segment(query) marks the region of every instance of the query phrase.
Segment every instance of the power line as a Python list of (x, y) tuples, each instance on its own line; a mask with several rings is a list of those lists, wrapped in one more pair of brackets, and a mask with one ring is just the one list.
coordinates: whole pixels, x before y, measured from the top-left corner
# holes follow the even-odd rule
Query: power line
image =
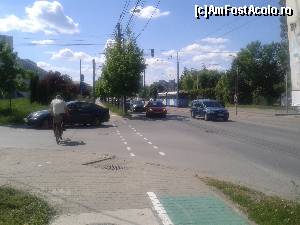
[(134, 8), (132, 12), (131, 11), (131, 15), (127, 23), (125, 30), (126, 30), (129, 28), (131, 21), (132, 23), (133, 17), (134, 15), (140, 2), (141, 2), (141, 0), (137, 0)]
[(129, 6), (131, 2), (131, 0), (126, 0), (125, 4), (124, 5), (123, 10), (120, 16), (118, 23), (121, 23), (124, 18)]
[(138, 39), (145, 30), (149, 24), (155, 13), (157, 13), (158, 7), (161, 1), (162, 0), (158, 0), (157, 4), (154, 11), (153, 12), (151, 16), (148, 20), (146, 24), (144, 26), (140, 32), (136, 37), (135, 39)]
[(21, 44), (17, 44), (17, 46), (65, 46), (63, 47), (72, 46), (104, 46), (105, 44), (89, 43), (70, 43), (60, 44), (58, 43), (54, 44), (56, 43), (43, 44), (27, 43), (23, 43)]

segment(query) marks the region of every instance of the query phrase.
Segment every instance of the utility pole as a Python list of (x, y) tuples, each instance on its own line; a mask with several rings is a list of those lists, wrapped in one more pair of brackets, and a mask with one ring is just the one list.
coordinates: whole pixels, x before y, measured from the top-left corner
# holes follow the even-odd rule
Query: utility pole
[(80, 60), (80, 94), (82, 97), (82, 77), (81, 64), (81, 58)]
[(288, 100), (288, 75), (286, 71), (285, 78), (285, 82), (286, 96), (286, 114), (288, 114), (288, 105), (289, 107)]
[(118, 22), (116, 28), (117, 26), (117, 41), (121, 43), (122, 43), (122, 39), (121, 24), (119, 23)]
[(179, 81), (179, 55), (177, 50), (177, 107), (179, 107), (179, 86), (180, 88)]
[(95, 89), (95, 83), (96, 69), (96, 63), (94, 58), (92, 62), (93, 62), (93, 102), (95, 103), (96, 98)]
[(146, 83), (145, 85), (146, 81), (146, 69), (144, 69), (144, 74), (143, 79), (144, 77), (143, 82), (143, 86), (145, 90), (146, 87)]
[(235, 113), (237, 117), (238, 111), (238, 82), (239, 72), (239, 68), (237, 64), (237, 70), (235, 82), (235, 94), (234, 98), (235, 104)]

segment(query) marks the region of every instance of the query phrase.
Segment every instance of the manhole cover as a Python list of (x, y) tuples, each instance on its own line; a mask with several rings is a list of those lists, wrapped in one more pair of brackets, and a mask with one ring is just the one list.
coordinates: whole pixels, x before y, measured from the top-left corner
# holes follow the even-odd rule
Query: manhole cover
[(101, 168), (107, 170), (116, 171), (125, 169), (127, 168), (123, 165), (113, 164), (112, 165), (108, 164), (106, 165), (100, 166)]
[(89, 224), (86, 225), (116, 225), (118, 224), (108, 223), (93, 223)]

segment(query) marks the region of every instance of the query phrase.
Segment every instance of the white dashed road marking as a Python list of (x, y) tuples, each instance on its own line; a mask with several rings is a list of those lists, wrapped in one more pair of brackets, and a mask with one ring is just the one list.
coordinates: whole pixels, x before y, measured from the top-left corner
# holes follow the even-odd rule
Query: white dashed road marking
[(160, 155), (165, 156), (165, 153), (163, 152), (159, 152)]
[(153, 146), (154, 149), (158, 149), (158, 146)]
[(145, 137), (144, 140), (148, 141), (147, 137), (146, 139)]
[(129, 143), (125, 142), (123, 143), (126, 145)]
[(131, 148), (129, 147), (125, 148), (129, 151), (131, 151)]
[(136, 155), (134, 153), (130, 153), (130, 156), (133, 157)]
[(148, 144), (152, 145), (152, 142), (148, 142)]

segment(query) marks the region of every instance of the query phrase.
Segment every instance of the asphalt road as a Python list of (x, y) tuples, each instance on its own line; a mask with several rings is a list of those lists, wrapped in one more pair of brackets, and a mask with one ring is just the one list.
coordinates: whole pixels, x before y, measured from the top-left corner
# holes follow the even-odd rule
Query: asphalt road
[(37, 130), (20, 127), (0, 127), (1, 149), (26, 149), (43, 150), (43, 149), (59, 151), (66, 148), (73, 151), (116, 154), (116, 155), (179, 167), (185, 168), (203, 176), (210, 176), (241, 183), (271, 194), (276, 194), (290, 198), (300, 198), (300, 129), (300, 118), (295, 117), (277, 118), (270, 114), (249, 116), (245, 114), (228, 122), (208, 122), (198, 119), (191, 119), (188, 110), (182, 109), (178, 110), (170, 109), (166, 119), (148, 119), (142, 114), (134, 114), (132, 118), (124, 119), (117, 116), (112, 116), (111, 121), (99, 128), (69, 128), (65, 134), (66, 142), (61, 146), (56, 145), (52, 132), (47, 130)]

